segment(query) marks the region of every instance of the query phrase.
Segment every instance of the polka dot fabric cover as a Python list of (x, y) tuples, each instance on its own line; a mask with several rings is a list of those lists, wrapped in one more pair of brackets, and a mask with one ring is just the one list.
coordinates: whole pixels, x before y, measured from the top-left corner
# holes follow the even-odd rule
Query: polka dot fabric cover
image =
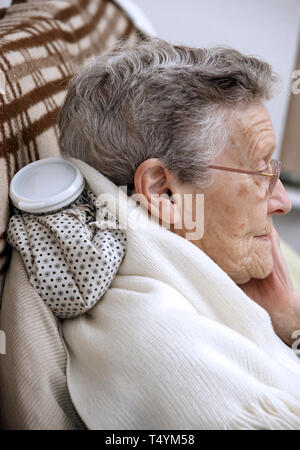
[(55, 212), (39, 214), (29, 214), (16, 209), (9, 222), (7, 234), (9, 243), (21, 253), (31, 283), (57, 318), (64, 319), (75, 317), (86, 312), (96, 304), (106, 292), (115, 276), (125, 254), (126, 246), (125, 232), (119, 229), (119, 222), (107, 209), (104, 202), (98, 200), (86, 185), (84, 191), (73, 203)]

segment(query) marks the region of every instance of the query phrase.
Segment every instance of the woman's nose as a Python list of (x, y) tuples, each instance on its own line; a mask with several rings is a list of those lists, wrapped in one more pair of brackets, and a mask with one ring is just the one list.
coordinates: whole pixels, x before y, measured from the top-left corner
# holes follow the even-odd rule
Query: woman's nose
[(291, 202), (283, 185), (281, 181), (279, 180), (278, 180), (275, 187), (273, 192), (269, 199), (268, 204), (268, 214), (286, 214), (290, 211), (292, 207)]

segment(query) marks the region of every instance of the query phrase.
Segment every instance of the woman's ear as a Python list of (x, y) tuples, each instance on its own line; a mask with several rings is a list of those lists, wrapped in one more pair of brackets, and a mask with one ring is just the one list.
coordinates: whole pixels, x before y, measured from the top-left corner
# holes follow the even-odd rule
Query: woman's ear
[(182, 204), (180, 192), (178, 192), (179, 184), (174, 175), (167, 169), (163, 165), (158, 158), (151, 158), (140, 164), (135, 173), (134, 179), (135, 189), (135, 193), (138, 197), (139, 201), (148, 209), (149, 213), (169, 225), (177, 223), (181, 220), (182, 214)]

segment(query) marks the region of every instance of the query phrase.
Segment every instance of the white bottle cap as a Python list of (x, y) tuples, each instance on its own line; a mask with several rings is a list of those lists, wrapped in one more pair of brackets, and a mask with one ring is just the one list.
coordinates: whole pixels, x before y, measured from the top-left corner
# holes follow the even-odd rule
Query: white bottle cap
[(59, 156), (42, 159), (29, 164), (20, 169), (13, 177), (10, 184), (10, 190), (9, 195), (15, 207), (23, 211), (31, 213), (40, 213), (53, 211), (68, 205), (78, 197), (83, 191), (85, 184), (84, 178), (78, 169), (73, 163)]

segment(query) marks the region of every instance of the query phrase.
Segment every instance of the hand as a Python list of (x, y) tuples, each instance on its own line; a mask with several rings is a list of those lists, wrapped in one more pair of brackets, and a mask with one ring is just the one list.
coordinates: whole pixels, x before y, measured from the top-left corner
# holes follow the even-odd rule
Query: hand
[(279, 337), (289, 346), (293, 343), (292, 334), (294, 330), (300, 330), (300, 293), (295, 291), (289, 274), (287, 265), (280, 249), (280, 240), (277, 232), (273, 226), (272, 237), (272, 252), (274, 265), (272, 273), (266, 279), (252, 279), (245, 284), (239, 286), (245, 293), (268, 312), (271, 318), (274, 330)]

